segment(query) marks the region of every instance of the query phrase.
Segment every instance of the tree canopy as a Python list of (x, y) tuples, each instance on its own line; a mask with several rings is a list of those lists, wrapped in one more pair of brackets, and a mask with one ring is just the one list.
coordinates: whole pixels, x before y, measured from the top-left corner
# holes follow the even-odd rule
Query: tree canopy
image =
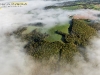
[[(34, 29), (31, 33), (22, 35), (22, 40), (26, 40), (28, 42), (25, 46), (24, 48), (25, 48), (27, 53), (32, 56), (33, 56), (34, 59), (39, 60), (48, 60), (52, 57), (53, 57), (58, 61), (64, 61), (69, 62), (73, 61), (73, 56), (78, 53), (79, 53), (78, 47), (81, 47), (79, 46), (83, 47), (87, 45), (89, 40), (89, 38), (90, 40), (92, 36), (96, 34), (96, 30), (87, 24), (84, 20), (74, 19), (73, 19), (71, 24), (69, 28), (69, 34), (67, 33), (62, 32), (58, 30), (55, 31), (56, 34), (62, 35), (62, 42), (58, 41), (50, 42), (45, 40), (45, 36), (46, 38), (49, 34), (38, 32), (40, 31), (35, 30)], [(19, 34), (18, 30), (16, 33), (18, 32)]]

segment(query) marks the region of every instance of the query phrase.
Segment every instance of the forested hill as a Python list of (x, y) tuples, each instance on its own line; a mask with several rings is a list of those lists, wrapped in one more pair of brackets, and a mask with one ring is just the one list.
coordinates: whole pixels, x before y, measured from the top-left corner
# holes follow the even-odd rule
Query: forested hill
[(52, 57), (56, 58), (57, 61), (61, 61), (72, 62), (73, 58), (74, 55), (78, 53), (80, 53), (78, 49), (78, 47), (83, 47), (87, 45), (88, 44), (88, 40), (91, 39), (92, 36), (96, 34), (96, 30), (87, 24), (86, 21), (77, 19), (73, 19), (71, 24), (69, 28), (69, 34), (62, 32), (58, 30), (55, 31), (55, 33), (60, 35), (62, 36), (61, 41), (63, 42), (58, 41), (50, 42), (45, 40), (45, 38), (49, 36), (49, 34), (43, 33), (38, 32), (40, 31), (34, 30), (30, 33), (29, 34), (21, 35), (21, 30), (19, 30), (13, 33), (16, 34), (17, 34), (17, 37), (19, 34), (19, 37), (20, 35), (23, 41), (27, 41), (28, 42), (25, 47), (25, 48), (29, 55), (33, 56), (34, 59), (39, 60), (48, 60)]

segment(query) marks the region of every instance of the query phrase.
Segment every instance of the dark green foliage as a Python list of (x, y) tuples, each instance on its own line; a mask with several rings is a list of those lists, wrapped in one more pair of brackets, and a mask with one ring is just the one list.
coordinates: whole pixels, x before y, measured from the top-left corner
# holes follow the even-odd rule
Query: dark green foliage
[(65, 39), (67, 43), (74, 43), (76, 39), (75, 37), (76, 36), (71, 34), (69, 35), (65, 35)]
[(73, 61), (73, 57), (76, 53), (80, 53), (79, 52), (77, 47), (81, 46), (82, 47), (86, 46), (88, 44), (88, 40), (92, 37), (91, 36), (95, 35), (96, 31), (95, 29), (87, 25), (85, 21), (83, 20), (79, 20), (73, 19), (71, 24), (69, 28), (70, 32), (69, 30), (70, 33), (69, 34), (62, 32), (58, 30), (55, 31), (57, 34), (62, 36), (62, 43), (61, 41), (57, 41), (51, 42), (45, 40), (45, 37), (49, 36), (45, 33), (40, 33), (39, 31), (35, 30), (34, 30), (30, 33), (29, 34), (21, 35), (22, 40), (26, 40), (28, 42), (25, 46), (24, 48), (25, 48), (27, 53), (32, 56), (35, 58), (33, 59), (40, 60), (48, 60), (52, 57), (53, 57), (58, 61), (72, 62)]
[(49, 60), (51, 56), (52, 57), (54, 56), (58, 59), (59, 54), (59, 50), (62, 45), (61, 43), (59, 44), (56, 43), (58, 42), (48, 43), (50, 42), (46, 42), (44, 43), (43, 44), (38, 46), (39, 47), (32, 50), (34, 51), (33, 54), (34, 52), (33, 56), (37, 59), (42, 59)]
[(99, 29), (100, 31), (100, 23), (97, 23), (93, 22), (89, 24), (89, 25), (98, 31)]
[(66, 43), (63, 47), (62, 49), (61, 60), (65, 61), (70, 62), (72, 61), (73, 57), (76, 53), (77, 52), (78, 52), (76, 45), (73, 43)]
[(73, 43), (78, 46), (84, 46), (88, 44), (88, 40), (92, 38), (90, 37), (96, 34), (96, 30), (88, 25), (86, 21), (88, 20), (84, 21), (86, 20), (73, 19), (69, 28), (69, 33), (71, 34), (67, 34), (60, 31), (56, 31), (56, 33), (62, 35), (63, 39), (62, 41), (65, 43)]
[(36, 30), (34, 30), (28, 34), (23, 35), (23, 38), (28, 41), (31, 42), (39, 42), (43, 40), (44, 38), (48, 36), (46, 33), (43, 34), (39, 32), (35, 29)]
[[(74, 56), (76, 50), (77, 53), (76, 45), (72, 42), (73, 43), (67, 43), (67, 44), (59, 42), (61, 41), (50, 42), (46, 41), (43, 39), (45, 35), (45, 34), (37, 32), (38, 31), (34, 31), (24, 37), (24, 39), (28, 41), (28, 43), (25, 47), (26, 51), (31, 55), (37, 60), (48, 60), (52, 57), (56, 58), (58, 61), (61, 60), (66, 59), (66, 61), (71, 61), (73, 56)], [(34, 39), (37, 39), (39, 41), (34, 41)], [(66, 35), (65, 33), (64, 35)]]
[(96, 30), (93, 28), (87, 25), (84, 20), (81, 20), (73, 19), (73, 26), (72, 27), (71, 34), (74, 34), (75, 36), (76, 41), (78, 45), (80, 45), (85, 46), (88, 41), (91, 37), (92, 36), (96, 34)]

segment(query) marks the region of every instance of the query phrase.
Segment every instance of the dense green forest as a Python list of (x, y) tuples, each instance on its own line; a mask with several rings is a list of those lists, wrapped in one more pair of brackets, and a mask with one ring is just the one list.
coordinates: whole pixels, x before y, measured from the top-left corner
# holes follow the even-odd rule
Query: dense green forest
[(77, 54), (81, 54), (79, 50), (79, 47), (83, 47), (83, 48), (88, 44), (89, 38), (90, 40), (92, 36), (95, 35), (96, 35), (96, 31), (97, 31), (95, 27), (88, 25), (86, 21), (85, 20), (73, 19), (68, 29), (68, 31), (66, 30), (67, 33), (64, 32), (59, 30), (55, 30), (54, 33), (62, 36), (61, 41), (57, 41), (51, 42), (46, 40), (46, 36), (47, 37), (51, 35), (53, 34), (42, 33), (36, 29), (31, 32), (28, 34), (21, 34), (21, 32), (22, 32), (27, 28), (21, 28), (14, 32), (13, 32), (16, 37), (20, 37), (22, 40), (23, 41), (27, 41), (27, 43), (24, 48), (25, 48), (26, 52), (30, 55), (36, 60), (42, 61), (43, 60), (50, 60), (50, 58), (55, 58), (57, 62), (59, 61), (72, 62), (73, 60), (73, 56)]

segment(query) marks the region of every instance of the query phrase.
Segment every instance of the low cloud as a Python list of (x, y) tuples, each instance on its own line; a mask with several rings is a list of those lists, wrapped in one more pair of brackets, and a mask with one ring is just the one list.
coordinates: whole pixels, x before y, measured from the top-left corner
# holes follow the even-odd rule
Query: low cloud
[[(60, 1), (51, 1), (37, 0), (39, 1), (33, 0), (35, 1), (25, 1), (29, 4), (27, 6), (17, 7), (8, 7), (0, 9), (0, 75), (62, 75), (60, 74), (65, 75), (100, 75), (100, 51), (99, 53), (100, 45), (100, 38), (98, 34), (98, 37), (93, 38), (90, 43), (92, 45), (87, 46), (85, 50), (83, 49), (86, 52), (87, 58), (88, 61), (84, 60), (84, 57), (81, 55), (75, 56), (75, 63), (71, 64), (64, 64), (64, 66), (59, 67), (59, 69), (55, 71), (52, 71), (50, 67), (50, 65), (44, 65), (41, 63), (33, 60), (30, 56), (26, 54), (24, 48), (23, 50), (23, 45), (24, 47), (25, 43), (22, 43), (20, 39), (16, 38), (13, 36), (6, 36), (5, 33), (9, 33), (14, 31), (18, 28), (24, 26), (25, 26), (30, 23), (32, 23), (41, 22), (45, 24), (45, 26), (49, 28), (50, 27), (54, 26), (59, 23), (63, 24), (61, 23), (69, 22), (70, 18), (68, 18), (72, 15), (80, 15), (96, 17), (96, 20), (100, 20), (98, 19), (100, 18), (94, 15), (100, 14), (100, 11), (87, 9), (86, 10), (82, 9), (78, 10), (74, 10), (68, 11), (70, 10), (54, 9), (44, 10), (44, 7), (50, 5), (51, 5), (56, 3)], [(1, 3), (3, 2), (5, 1), (1, 1)]]

